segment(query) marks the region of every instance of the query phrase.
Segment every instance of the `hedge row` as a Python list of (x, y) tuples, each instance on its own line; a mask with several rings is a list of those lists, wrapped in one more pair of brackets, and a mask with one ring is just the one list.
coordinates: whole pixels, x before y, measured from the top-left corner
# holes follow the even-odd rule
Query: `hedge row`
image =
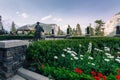
[(27, 39), (33, 39), (35, 37), (33, 36), (0, 36), (0, 40), (11, 40), (16, 39), (27, 40), (25, 39), (29, 40)]

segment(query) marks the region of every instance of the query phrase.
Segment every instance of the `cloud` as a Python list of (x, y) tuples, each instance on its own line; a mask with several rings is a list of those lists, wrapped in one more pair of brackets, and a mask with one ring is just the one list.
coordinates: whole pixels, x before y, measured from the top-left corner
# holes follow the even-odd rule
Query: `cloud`
[(17, 11), (16, 14), (19, 14), (21, 12)]
[(17, 10), (16, 14), (21, 17), (24, 18), (28, 18), (30, 16), (26, 13), (25, 12), (21, 13), (18, 11)]
[(61, 18), (54, 18), (53, 21), (60, 22), (64, 20)]
[(22, 13), (21, 16), (24, 18), (28, 18), (30, 16), (26, 13)]
[(52, 16), (52, 15), (47, 15), (49, 16), (46, 16), (40, 19), (42, 20), (45, 21), (43, 20), (47, 20), (53, 17)]

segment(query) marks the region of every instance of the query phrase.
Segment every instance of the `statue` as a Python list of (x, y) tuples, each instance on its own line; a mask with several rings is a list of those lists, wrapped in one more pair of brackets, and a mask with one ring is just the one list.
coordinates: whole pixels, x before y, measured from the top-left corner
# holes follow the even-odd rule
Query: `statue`
[(54, 29), (52, 29), (52, 35), (54, 35)]
[(67, 35), (70, 35), (70, 30), (71, 29), (67, 28)]
[(37, 22), (37, 25), (35, 27), (35, 40), (39, 40), (42, 39), (42, 35), (41, 37), (42, 33), (43, 31), (44, 33), (44, 29), (40, 26), (40, 22)]
[(90, 27), (87, 27), (86, 32), (87, 30), (87, 34), (90, 34)]
[(120, 34), (120, 26), (117, 26), (116, 29), (116, 34)]

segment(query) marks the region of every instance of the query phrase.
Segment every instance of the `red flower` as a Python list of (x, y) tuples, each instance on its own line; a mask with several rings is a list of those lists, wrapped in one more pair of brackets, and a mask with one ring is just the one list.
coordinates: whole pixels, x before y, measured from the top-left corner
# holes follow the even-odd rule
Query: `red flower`
[(79, 68), (75, 68), (75, 72), (78, 72), (79, 70)]
[(99, 72), (98, 75), (98, 76), (102, 78), (103, 76), (103, 74)]
[(116, 75), (116, 79), (120, 80), (120, 75)]
[(97, 80), (100, 80), (100, 77), (96, 76), (93, 77)]
[(42, 63), (41, 68), (44, 69), (44, 65)]
[(82, 70), (78, 68), (75, 68), (75, 72), (79, 73), (77, 74), (82, 74)]
[(78, 73), (78, 74), (82, 74), (82, 70), (80, 69)]
[(120, 69), (118, 69), (118, 73), (120, 73)]
[(106, 77), (106, 76), (101, 77), (104, 79), (102, 80), (107, 80)]
[(91, 71), (91, 73), (94, 77), (96, 74), (96, 72), (95, 71)]

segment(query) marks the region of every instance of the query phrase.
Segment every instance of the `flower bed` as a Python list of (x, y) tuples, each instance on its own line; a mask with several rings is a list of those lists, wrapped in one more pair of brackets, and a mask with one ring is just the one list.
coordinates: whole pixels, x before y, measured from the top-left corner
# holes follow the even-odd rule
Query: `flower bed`
[[(72, 40), (65, 40), (49, 41), (45, 41), (35, 42), (30, 45), (27, 51), (27, 54), (28, 60), (32, 60), (35, 62), (31, 64), (33, 64), (37, 65), (36, 67), (40, 70), (38, 71), (42, 71), (43, 75), (50, 76), (56, 79), (57, 80), (66, 80), (67, 78), (63, 77), (66, 76), (71, 75), (69, 79), (68, 77), (69, 80), (88, 80), (92, 79), (99, 80), (101, 79), (106, 80), (114, 80), (119, 78), (119, 73), (117, 73), (117, 71), (120, 67), (120, 56), (119, 58), (120, 52), (120, 39), (118, 38), (97, 38), (95, 39), (90, 39)], [(43, 64), (45, 65), (45, 68), (43, 69), (40, 67), (42, 63)], [(91, 74), (92, 71), (92, 73), (94, 72), (97, 74), (95, 75)], [(70, 79), (72, 75), (73, 79)], [(75, 77), (78, 76), (80, 77)], [(64, 74), (65, 71), (65, 75)]]

